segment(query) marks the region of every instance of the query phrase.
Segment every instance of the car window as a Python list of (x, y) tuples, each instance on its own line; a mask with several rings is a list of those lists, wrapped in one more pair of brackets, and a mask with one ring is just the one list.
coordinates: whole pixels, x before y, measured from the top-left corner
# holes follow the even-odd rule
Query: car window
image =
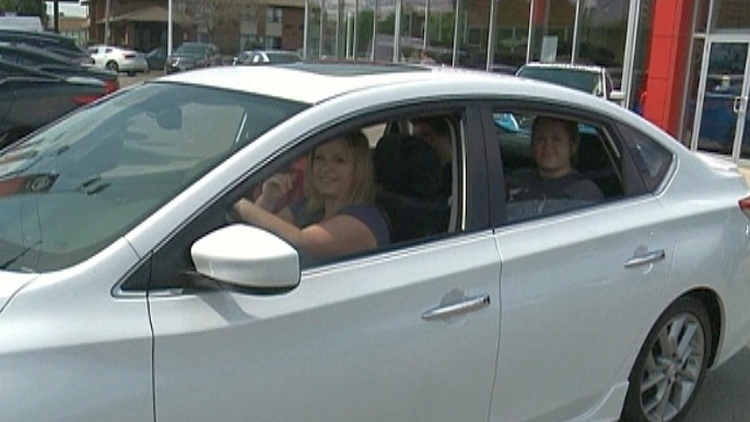
[[(461, 201), (454, 199), (460, 197), (464, 168), (461, 151), (465, 140), (463, 120), (459, 113), (439, 113), (430, 115), (421, 114), (393, 116), (400, 121), (444, 121), (445, 138), (448, 163), (443, 164), (439, 155), (424, 137), (432, 137), (429, 142), (440, 139), (423, 127), (417, 131), (406, 123), (402, 132), (385, 132), (393, 120), (369, 121), (354, 125), (348, 123), (312, 137), (250, 176), (243, 184), (220, 199), (192, 222), (156, 254), (154, 262), (159, 262), (153, 282), (156, 286), (179, 286), (185, 283), (184, 276), (195, 270), (188, 249), (199, 237), (223, 225), (238, 223), (257, 225), (261, 223), (246, 220), (235, 208), (238, 201), (249, 201), (286, 220), (291, 212), (295, 226), (307, 227), (319, 221), (321, 210), (309, 208), (315, 188), (312, 176), (316, 158), (315, 151), (330, 140), (354, 133), (361, 137), (366, 146), (372, 173), (374, 196), (366, 202), (365, 210), (347, 210), (348, 215), (365, 222), (378, 242), (376, 247), (350, 252), (344, 250), (329, 256), (320, 256), (289, 240), (299, 251), (303, 269), (316, 267), (411, 245), (460, 233), (465, 226)], [(261, 203), (268, 198), (264, 191), (275, 179), (282, 177), (289, 184), (285, 192), (270, 203)], [(232, 216), (228, 222), (224, 216)]]
[[(301, 110), (305, 106), (288, 101), (206, 88), (156, 84), (145, 87), (138, 87), (114, 96), (94, 107), (86, 109), (4, 151), (0, 158), (0, 218), (4, 223), (0, 228), (0, 268), (21, 271), (47, 271), (66, 267), (88, 257), (137, 224), (231, 154), (272, 127)], [(77, 222), (63, 226), (56, 223), (61, 220)], [(218, 124), (206, 125), (207, 120)]]
[(553, 113), (511, 108), (496, 108), (492, 114), (500, 150), (505, 183), (504, 200), (507, 210), (507, 223), (522, 221), (593, 206), (643, 192), (638, 183), (633, 183), (632, 167), (612, 131), (607, 125), (576, 117)]
[(631, 152), (634, 158), (634, 162), (648, 191), (655, 192), (664, 179), (674, 159), (674, 154), (654, 140), (650, 138), (646, 135), (629, 127), (623, 127), (621, 130), (624, 137), (628, 138)]

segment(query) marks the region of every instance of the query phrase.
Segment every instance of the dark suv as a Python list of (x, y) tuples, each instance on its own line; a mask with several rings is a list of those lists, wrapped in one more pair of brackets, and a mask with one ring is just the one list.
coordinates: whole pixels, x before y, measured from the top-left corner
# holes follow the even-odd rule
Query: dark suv
[(182, 44), (168, 57), (165, 68), (167, 74), (176, 72), (221, 65), (222, 63), (221, 54), (219, 50), (215, 45), (210, 43), (190, 42), (186, 42)]

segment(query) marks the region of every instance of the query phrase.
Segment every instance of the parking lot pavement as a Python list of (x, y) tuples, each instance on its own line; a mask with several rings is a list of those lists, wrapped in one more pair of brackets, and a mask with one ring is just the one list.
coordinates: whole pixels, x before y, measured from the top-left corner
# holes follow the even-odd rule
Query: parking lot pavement
[(705, 382), (684, 422), (745, 422), (750, 420), (750, 344), (725, 364), (716, 370), (708, 373)]

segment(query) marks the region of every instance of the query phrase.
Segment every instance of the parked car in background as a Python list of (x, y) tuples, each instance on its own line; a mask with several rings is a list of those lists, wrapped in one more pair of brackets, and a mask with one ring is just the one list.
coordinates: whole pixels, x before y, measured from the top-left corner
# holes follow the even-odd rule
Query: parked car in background
[(149, 70), (164, 70), (166, 64), (167, 56), (165, 48), (159, 47), (151, 50), (145, 54), (145, 58), (148, 64)]
[(7, 145), (54, 120), (83, 105), (90, 103), (107, 94), (107, 89), (104, 83), (97, 79), (88, 77), (64, 77), (18, 65), (0, 60), (0, 148)]
[[(476, 71), (389, 63), (297, 63), (280, 66), (230, 66), (179, 73), (139, 84), (110, 96), (0, 152), (0, 222), (0, 406), (3, 422), (35, 421), (148, 422), (209, 421), (503, 421), (680, 421), (689, 410), (707, 374), (746, 347), (750, 336), (750, 189), (736, 165), (688, 150), (668, 134), (624, 108), (560, 86)], [(541, 117), (579, 129), (578, 149), (565, 149), (565, 134), (554, 142), (577, 159), (577, 172), (566, 175), (602, 189), (598, 198), (577, 199), (575, 190), (523, 198), (509, 194), (506, 173), (535, 181), (529, 162), (532, 137), (525, 124)], [(284, 173), (306, 156), (313, 176), (303, 182), (328, 201), (350, 201), (341, 213), (304, 232), (247, 201), (271, 177)], [(414, 121), (438, 121), (449, 144), (446, 168), (429, 142), (436, 134), (414, 131)], [(320, 221), (305, 208), (316, 197), (292, 204), (307, 221)], [(382, 239), (357, 238), (377, 224)]]
[(168, 57), (165, 70), (167, 74), (183, 71), (222, 65), (222, 59), (220, 51), (214, 44), (197, 42), (184, 42)]
[(276, 50), (247, 50), (242, 52), (233, 59), (233, 65), (254, 65), (272, 63), (290, 63), (302, 61), (302, 57), (296, 51)]
[(109, 71), (92, 66), (85, 66), (78, 63), (71, 62), (68, 58), (54, 52), (31, 46), (22, 44), (12, 44), (0, 42), (0, 59), (10, 63), (14, 63), (35, 69), (50, 72), (62, 76), (68, 77), (72, 76), (91, 77), (102, 80), (105, 84), (107, 88), (107, 93), (113, 92), (119, 88), (120, 86), (117, 74)]
[(0, 29), (0, 42), (29, 45), (67, 57), (71, 62), (84, 65), (94, 65), (94, 60), (90, 56), (88, 52), (78, 45), (74, 39), (63, 35), (51, 32), (29, 31), (9, 29)]
[(516, 72), (516, 76), (548, 82), (564, 86), (592, 94), (601, 98), (608, 99), (617, 100), (621, 99), (619, 92), (614, 91), (612, 79), (606, 68), (600, 66), (564, 63), (551, 63), (531, 62), (520, 67)]
[(148, 72), (149, 69), (148, 64), (143, 54), (134, 50), (120, 47), (101, 45), (96, 46), (90, 46), (88, 50), (95, 62), (95, 65), (117, 73), (124, 72), (131, 76), (140, 73)]

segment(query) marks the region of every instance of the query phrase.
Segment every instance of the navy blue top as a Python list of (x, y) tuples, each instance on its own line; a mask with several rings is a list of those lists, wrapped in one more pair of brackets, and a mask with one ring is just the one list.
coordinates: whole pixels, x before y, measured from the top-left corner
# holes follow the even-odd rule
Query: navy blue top
[[(372, 233), (376, 240), (378, 248), (388, 245), (390, 241), (388, 226), (387, 222), (383, 214), (375, 205), (367, 204), (357, 204), (345, 208), (340, 211), (338, 215), (349, 215), (359, 220), (366, 225)], [(324, 215), (324, 210), (312, 213), (307, 212), (306, 206), (308, 201), (302, 200), (290, 204), (289, 207), (296, 225), (301, 228), (320, 222)]]

